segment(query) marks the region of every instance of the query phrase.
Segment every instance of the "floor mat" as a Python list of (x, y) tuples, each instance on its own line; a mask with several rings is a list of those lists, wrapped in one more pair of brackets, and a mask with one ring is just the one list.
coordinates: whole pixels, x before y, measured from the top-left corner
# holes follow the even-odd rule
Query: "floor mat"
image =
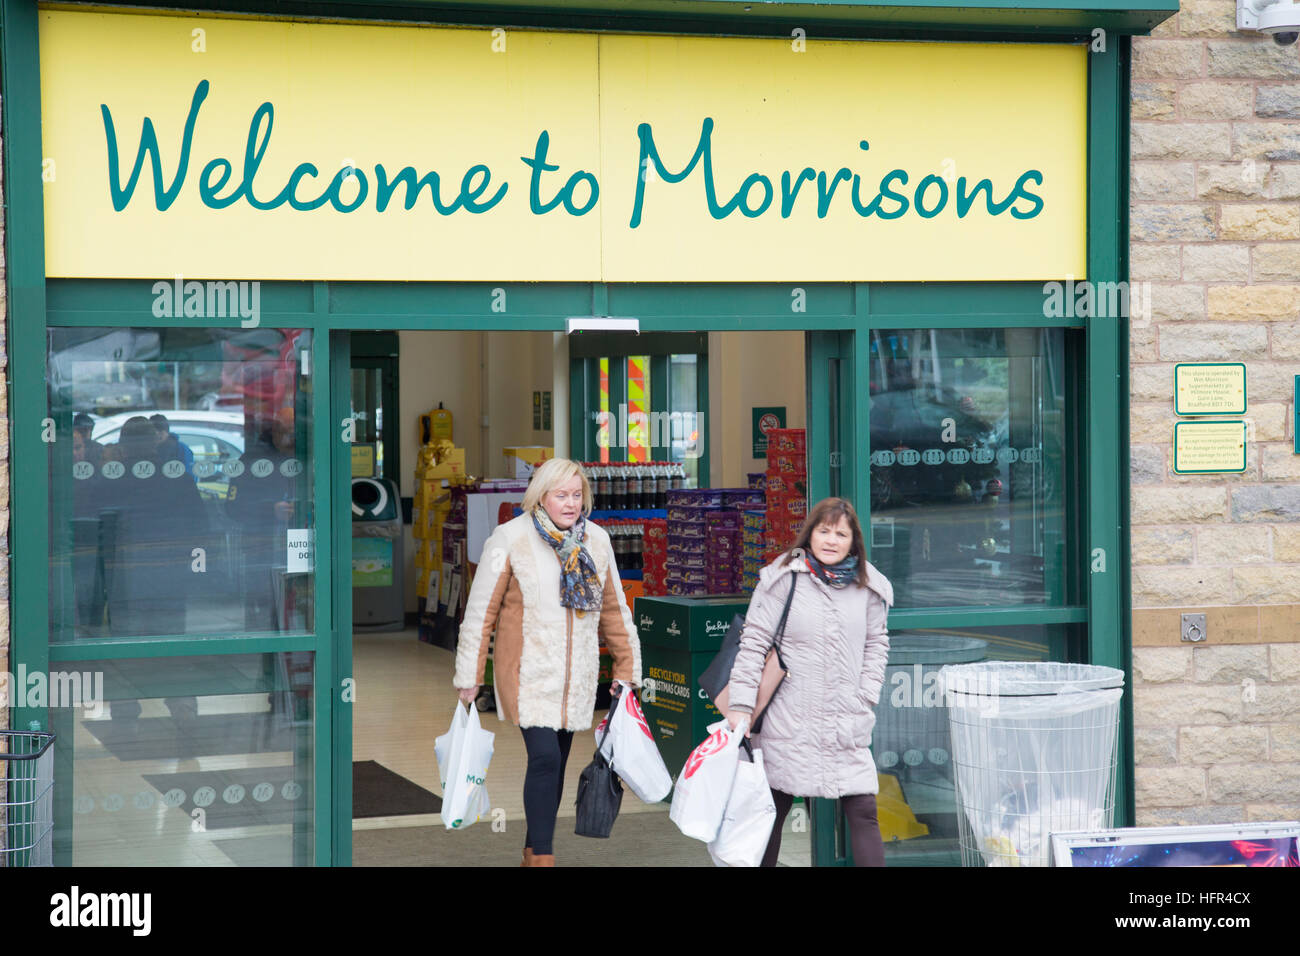
[(374, 761), (361, 761), (353, 763), (353, 819), (362, 818), (414, 814), (439, 813), (442, 806), (441, 798), (415, 783)]

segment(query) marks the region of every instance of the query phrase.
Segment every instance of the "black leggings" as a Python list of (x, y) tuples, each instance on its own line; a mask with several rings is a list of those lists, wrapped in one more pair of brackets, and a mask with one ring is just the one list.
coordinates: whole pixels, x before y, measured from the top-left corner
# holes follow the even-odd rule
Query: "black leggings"
[[(885, 866), (883, 844), (877, 818), (876, 796), (872, 794), (845, 795), (841, 801), (849, 826), (849, 839), (855, 866), (860, 867), (872, 866), (881, 867)], [(772, 794), (776, 807), (777, 813), (771, 836), (761, 866), (776, 867), (780, 848), (783, 824), (793, 804), (793, 795), (773, 789)]]
[(560, 731), (543, 727), (521, 728), (527, 753), (527, 766), (523, 793), (527, 828), (525, 846), (538, 855), (553, 855), (553, 838), (558, 810), (563, 794), (565, 769), (573, 737), (573, 731)]

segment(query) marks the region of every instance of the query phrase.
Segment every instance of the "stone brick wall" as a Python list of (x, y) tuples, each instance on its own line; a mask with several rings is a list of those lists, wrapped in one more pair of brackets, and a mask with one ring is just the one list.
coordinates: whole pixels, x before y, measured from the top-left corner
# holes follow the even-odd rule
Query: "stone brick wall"
[[(1300, 458), (1293, 449), (1293, 382), (1300, 369), (1300, 47), (1278, 47), (1267, 37), (1235, 30), (1235, 0), (1182, 0), (1181, 13), (1132, 45), (1131, 280), (1151, 283), (1151, 315), (1133, 318), (1131, 330), (1131, 420), (1133, 655), (1137, 822), (1150, 825), (1300, 818)], [(1248, 368), (1247, 467), (1243, 474), (1176, 477), (1172, 474), (1173, 364), (1182, 361), (1243, 361)], [(1208, 640), (1194, 647), (1179, 640), (1181, 612), (1206, 611)]]

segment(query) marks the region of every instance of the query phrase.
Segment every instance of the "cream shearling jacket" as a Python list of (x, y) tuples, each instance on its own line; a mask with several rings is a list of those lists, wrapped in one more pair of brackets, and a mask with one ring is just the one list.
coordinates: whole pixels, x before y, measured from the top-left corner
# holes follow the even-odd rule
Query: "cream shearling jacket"
[(889, 650), (886, 613), (893, 602), (892, 586), (882, 573), (868, 563), (866, 588), (853, 583), (839, 589), (828, 586), (809, 570), (800, 550), (791, 565), (783, 565), (784, 555), (763, 568), (750, 604), (731, 677), (730, 705), (736, 710), (751, 712), (765, 656), (773, 642), (793, 573), (798, 580), (780, 649), (788, 674), (765, 710), (761, 732), (753, 740), (761, 748), (770, 787), (790, 794), (831, 798), (879, 792), (876, 768), (869, 748)]
[(585, 543), (604, 586), (602, 608), (591, 611), (576, 611), (560, 605), (560, 562), (557, 552), (542, 539), (527, 513), (500, 525), (487, 540), (472, 583), (459, 635), (453, 684), (460, 689), (483, 684), (490, 637), (495, 633), (493, 680), (504, 716), (521, 727), (547, 727), (558, 730), (585, 730), (592, 725), (599, 671), (599, 638), (603, 636), (614, 661), (613, 677), (640, 686), (642, 665), (639, 638), (619, 578), (608, 533), (588, 520)]

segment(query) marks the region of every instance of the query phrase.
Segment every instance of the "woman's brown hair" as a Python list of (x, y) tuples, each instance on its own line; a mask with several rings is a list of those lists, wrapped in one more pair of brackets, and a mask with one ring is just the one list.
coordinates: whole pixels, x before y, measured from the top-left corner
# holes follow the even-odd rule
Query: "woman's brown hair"
[(794, 559), (794, 551), (798, 548), (809, 554), (811, 537), (814, 530), (823, 525), (836, 526), (843, 517), (847, 522), (851, 532), (851, 543), (849, 555), (856, 555), (859, 560), (855, 580), (859, 586), (867, 587), (867, 561), (862, 530), (853, 505), (844, 498), (830, 497), (818, 502), (807, 516), (797, 537), (790, 550), (786, 552), (784, 564), (789, 565)]

